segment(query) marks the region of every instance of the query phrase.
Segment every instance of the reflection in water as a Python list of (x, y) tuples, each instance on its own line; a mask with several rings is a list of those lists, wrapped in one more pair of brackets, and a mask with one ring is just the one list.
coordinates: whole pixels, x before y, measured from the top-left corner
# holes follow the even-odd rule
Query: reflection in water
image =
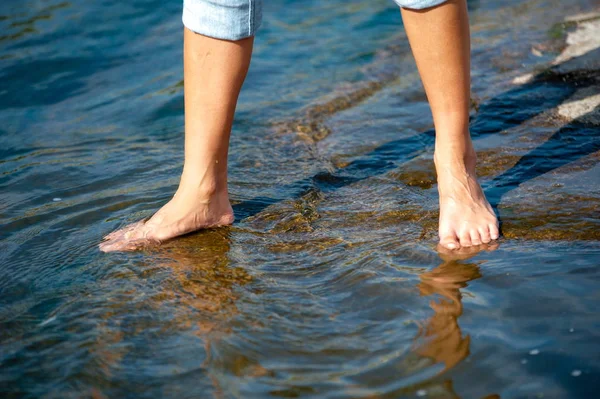
[(470, 339), (468, 335), (463, 337), (457, 320), (462, 314), (463, 308), (460, 289), (466, 287), (468, 282), (481, 277), (480, 269), (477, 265), (470, 263), (462, 263), (458, 261), (447, 261), (436, 268), (421, 275), (421, 281), (419, 285), (420, 294), (424, 296), (435, 295), (441, 296), (438, 301), (433, 300), (429, 303), (435, 314), (426, 322), (417, 339), (425, 342), (420, 343), (416, 351), (421, 355), (432, 359), (437, 363), (443, 363), (446, 371), (457, 364), (469, 354), (469, 345)]
[[(470, 335), (463, 336), (458, 323), (458, 318), (462, 315), (463, 309), (461, 289), (467, 287), (468, 282), (482, 277), (479, 267), (473, 263), (464, 263), (460, 260), (452, 259), (446, 261), (434, 269), (421, 274), (418, 286), (420, 295), (425, 296), (438, 295), (439, 299), (430, 301), (430, 305), (434, 312), (433, 316), (425, 322), (415, 340), (416, 345), (415, 352), (419, 355), (429, 359), (435, 363), (444, 365), (442, 373), (454, 367), (469, 355)], [(461, 398), (454, 390), (452, 380), (448, 379), (438, 384), (431, 384), (428, 388), (428, 397)], [(488, 398), (496, 398), (496, 395), (492, 395)]]
[[(251, 280), (251, 276), (241, 267), (230, 268), (227, 254), (230, 248), (230, 238), (227, 230), (211, 230), (183, 239), (166, 248), (166, 252), (161, 251), (160, 266), (170, 268), (172, 275), (169, 286), (165, 285), (165, 295), (178, 294), (180, 304), (204, 315), (221, 314), (232, 315), (235, 311), (234, 301), (236, 297), (234, 293), (235, 286), (246, 284)], [(208, 331), (207, 326), (203, 326), (202, 331)]]
[(227, 321), (238, 312), (234, 302), (237, 298), (236, 287), (247, 284), (253, 278), (241, 267), (230, 267), (228, 256), (230, 245), (229, 231), (223, 229), (218, 229), (187, 237), (183, 242), (179, 241), (168, 247), (166, 253), (161, 251), (159, 263), (160, 267), (168, 269), (171, 275), (169, 279), (161, 285), (161, 292), (155, 296), (155, 307), (168, 306), (174, 317), (171, 322), (162, 327), (168, 330), (189, 330), (205, 342), (206, 352), (209, 353), (209, 338), (218, 339), (219, 333), (227, 333), (222, 329)]
[[(131, 359), (144, 359), (159, 369), (166, 364), (178, 365), (172, 371), (173, 383), (178, 378), (185, 379), (190, 373), (210, 381), (205, 381), (216, 393), (221, 391), (218, 381), (211, 371), (219, 360), (211, 359), (211, 346), (229, 332), (227, 322), (238, 312), (235, 303), (240, 294), (235, 289), (250, 282), (252, 278), (244, 269), (230, 266), (228, 254), (230, 247), (229, 231), (219, 228), (183, 238), (146, 257), (136, 266), (133, 274), (110, 275), (109, 283), (114, 286), (119, 285), (119, 280), (125, 280), (126, 291), (121, 293), (117, 287), (112, 288), (98, 318), (101, 322), (97, 325), (98, 337), (88, 350), (94, 357), (94, 363), (88, 371), (94, 378), (94, 385), (110, 393), (110, 386), (117, 379), (128, 385), (136, 381), (126, 373), (139, 373), (131, 363)], [(263, 375), (263, 368), (254, 362), (234, 359), (233, 365), (226, 365), (229, 370), (243, 369), (243, 375)], [(159, 342), (159, 347), (148, 348), (139, 346), (140, 340), (151, 335)], [(169, 340), (188, 342), (177, 347), (170, 347)], [(160, 341), (167, 343), (168, 348), (160, 348)]]

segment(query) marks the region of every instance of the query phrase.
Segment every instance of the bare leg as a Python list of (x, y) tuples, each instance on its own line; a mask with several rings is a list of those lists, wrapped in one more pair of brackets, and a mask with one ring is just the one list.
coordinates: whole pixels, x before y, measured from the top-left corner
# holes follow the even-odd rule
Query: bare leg
[(227, 160), (230, 132), (238, 96), (249, 66), (253, 44), (253, 37), (233, 42), (206, 37), (184, 29), (185, 162), (179, 187), (173, 198), (146, 222), (139, 222), (110, 234), (100, 246), (102, 252), (132, 250), (149, 244), (162, 242), (171, 238), (201, 229), (231, 224), (234, 219), (228, 196), (227, 181)]
[(435, 153), (434, 157), (438, 179), (440, 207), (439, 235), (441, 245), (450, 249), (482, 244), (498, 238), (499, 234), (497, 219), (475, 176), (476, 155), (472, 144), (468, 127), (470, 91), (470, 43), (468, 17), (465, 0), (450, 0), (442, 5), (422, 10), (402, 9), (403, 20), (433, 115), (436, 132)]

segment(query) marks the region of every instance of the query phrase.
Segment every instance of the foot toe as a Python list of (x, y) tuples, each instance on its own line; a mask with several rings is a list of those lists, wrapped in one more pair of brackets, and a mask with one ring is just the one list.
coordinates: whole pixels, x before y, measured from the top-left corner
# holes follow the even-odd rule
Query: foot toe
[(469, 233), (467, 230), (459, 235), (460, 246), (463, 247), (468, 247), (472, 246), (471, 238)]
[(103, 237), (103, 240), (109, 240), (114, 237), (117, 232), (118, 231), (114, 231), (108, 234)]
[(103, 237), (104, 240), (111, 240), (117, 237), (137, 229), (142, 225), (144, 224), (144, 221), (139, 221), (134, 223), (133, 223), (126, 226), (120, 229), (114, 231)]
[(481, 241), (486, 244), (490, 242), (491, 240), (489, 228), (485, 227), (481, 227), (478, 229), (481, 240)]
[(105, 237), (106, 241), (99, 244), (100, 251), (104, 252), (127, 251), (138, 249), (144, 241), (149, 241), (146, 237), (148, 232), (144, 227), (144, 222), (140, 221), (129, 225), (112, 233)]
[(452, 235), (447, 235), (442, 237), (440, 240), (440, 245), (447, 249), (452, 250), (460, 248), (460, 246), (459, 242), (454, 234), (450, 234)]
[(132, 240), (128, 239), (118, 238), (99, 244), (99, 250), (106, 253), (109, 252), (114, 252), (133, 251), (151, 247), (159, 244), (161, 244), (157, 241), (146, 239), (136, 239)]
[(107, 241), (98, 245), (99, 250), (106, 253), (108, 252), (112, 252), (118, 250), (117, 248), (116, 250), (115, 242), (111, 241)]
[(477, 246), (482, 244), (482, 239), (481, 239), (479, 231), (474, 229), (470, 231), (470, 237), (472, 245)]
[(498, 225), (495, 223), (489, 225), (490, 238), (493, 240), (495, 240), (499, 238), (499, 232)]

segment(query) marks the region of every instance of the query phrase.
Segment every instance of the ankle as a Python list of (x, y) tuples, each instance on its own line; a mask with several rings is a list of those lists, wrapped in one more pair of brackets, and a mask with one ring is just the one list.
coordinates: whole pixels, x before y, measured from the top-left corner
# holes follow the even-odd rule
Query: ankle
[(475, 169), (477, 161), (477, 157), (475, 152), (451, 152), (445, 151), (440, 153), (437, 150), (434, 154), (434, 163), (437, 170), (444, 169), (454, 169), (458, 168), (468, 170), (466, 171), (471, 171)]
[(434, 162), (437, 169), (444, 168), (464, 167), (468, 170), (474, 169), (477, 161), (477, 156), (469, 136), (464, 140), (452, 140), (450, 141), (436, 140), (434, 156)]
[(196, 201), (202, 201), (211, 200), (215, 198), (228, 198), (228, 191), (226, 178), (222, 179), (207, 179), (197, 180), (189, 178), (186, 176), (182, 176), (177, 192), (186, 198), (194, 199)]

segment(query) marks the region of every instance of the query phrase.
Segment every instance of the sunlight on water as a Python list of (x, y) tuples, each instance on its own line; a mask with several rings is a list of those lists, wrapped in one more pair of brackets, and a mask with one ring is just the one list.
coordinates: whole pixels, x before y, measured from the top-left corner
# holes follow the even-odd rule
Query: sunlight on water
[[(0, 8), (0, 311), (0, 393), (7, 398), (307, 397), (314, 398), (450, 398), (593, 397), (599, 376), (597, 316), (600, 245), (598, 160), (600, 156), (599, 128), (584, 117), (568, 121), (555, 112), (581, 88), (597, 88), (598, 71), (541, 72), (562, 49), (565, 34), (575, 25), (559, 23), (568, 15), (594, 10), (592, 1), (469, 1), (473, 40), (472, 131), (479, 157), (478, 175), (502, 222), (504, 238), (482, 252), (452, 256), (436, 253), (437, 219), (436, 176), (431, 162), (434, 138), (430, 113), (393, 1), (267, 1), (249, 76), (242, 92), (232, 138), (230, 189), (237, 221), (233, 226), (190, 235), (156, 248), (134, 253), (101, 254), (96, 247), (105, 233), (150, 215), (172, 196), (181, 172), (183, 137), (182, 30), (179, 1), (7, 1)], [(510, 82), (528, 72), (533, 78), (516, 86)]]

